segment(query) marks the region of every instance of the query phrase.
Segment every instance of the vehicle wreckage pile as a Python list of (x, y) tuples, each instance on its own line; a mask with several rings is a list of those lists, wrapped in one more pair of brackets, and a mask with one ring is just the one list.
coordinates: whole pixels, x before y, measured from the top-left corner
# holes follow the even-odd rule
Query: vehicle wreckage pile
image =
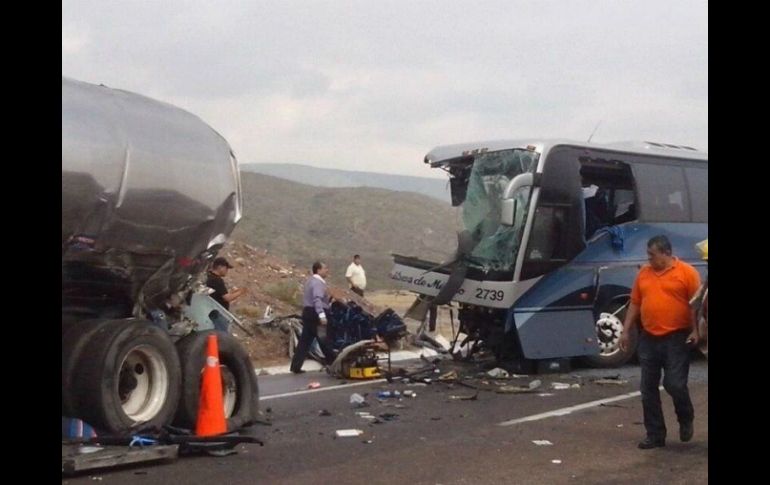
[[(301, 321), (297, 316), (301, 311), (301, 302), (303, 285), (309, 274), (308, 268), (300, 268), (264, 250), (235, 241), (227, 244), (220, 253), (229, 260), (234, 267), (228, 274), (226, 281), (228, 288), (243, 287), (248, 289), (247, 294), (233, 303), (230, 309), (243, 325), (243, 329), (233, 326), (231, 330), (244, 346), (256, 367), (263, 367), (285, 363), (289, 359), (292, 346), (292, 336), (298, 337), (297, 331), (301, 329)], [(376, 306), (347, 289), (329, 285), (330, 291), (335, 298), (349, 301), (368, 314), (379, 315), (384, 309)]]

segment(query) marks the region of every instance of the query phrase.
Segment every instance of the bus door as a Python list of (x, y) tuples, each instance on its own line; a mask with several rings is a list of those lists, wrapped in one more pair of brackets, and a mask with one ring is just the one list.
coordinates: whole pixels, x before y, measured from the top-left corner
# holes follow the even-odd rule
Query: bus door
[(524, 254), (517, 269), (517, 280), (524, 284), (532, 280), (537, 280), (518, 300), (510, 312), (506, 330), (515, 324), (524, 357), (531, 359), (539, 359), (596, 354), (600, 351), (597, 343), (593, 308), (595, 273), (590, 266), (573, 266), (568, 263), (585, 248), (584, 231), (585, 227), (579, 158), (583, 150), (573, 147), (555, 146), (547, 155), (538, 184), (539, 190), (530, 231), (522, 246)]

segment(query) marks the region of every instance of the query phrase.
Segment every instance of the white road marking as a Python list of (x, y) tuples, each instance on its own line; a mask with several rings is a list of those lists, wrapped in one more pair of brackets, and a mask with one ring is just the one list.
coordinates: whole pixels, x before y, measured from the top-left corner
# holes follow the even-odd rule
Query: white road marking
[(640, 395), (642, 394), (638, 391), (633, 392), (612, 397), (593, 401), (578, 405), (563, 408), (547, 412), (520, 418), (509, 420), (497, 424), (500, 426), (508, 426), (524, 422), (534, 421), (559, 416), (563, 416), (571, 413), (577, 411), (601, 405), (602, 404), (629, 399)]
[(362, 382), (350, 383), (314, 389), (301, 390), (278, 394), (260, 397), (260, 401), (300, 395), (319, 392), (344, 388), (354, 387), (382, 382), (386, 382), (385, 378), (379, 379), (363, 381)]

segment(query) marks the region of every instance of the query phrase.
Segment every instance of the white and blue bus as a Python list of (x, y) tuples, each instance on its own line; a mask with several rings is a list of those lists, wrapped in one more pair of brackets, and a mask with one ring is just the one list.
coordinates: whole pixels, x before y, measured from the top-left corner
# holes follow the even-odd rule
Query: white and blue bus
[(686, 146), (647, 142), (604, 144), (567, 141), (514, 140), (473, 143), (437, 147), (426, 155), (424, 162), (448, 172), (452, 205), (457, 208), (458, 250), (452, 261), (438, 263), (395, 254), (390, 278), (417, 294), (423, 309), (455, 301), (459, 308), (460, 331), (471, 344), (489, 347), (501, 359), (514, 358), (534, 360), (582, 357), (594, 366), (613, 367), (627, 362), (635, 351), (622, 352), (618, 345), (625, 309), (636, 273), (647, 262), (646, 243), (653, 235), (664, 234), (670, 238), (676, 256), (694, 265), (705, 277), (706, 265), (694, 245), (708, 237), (708, 154)]

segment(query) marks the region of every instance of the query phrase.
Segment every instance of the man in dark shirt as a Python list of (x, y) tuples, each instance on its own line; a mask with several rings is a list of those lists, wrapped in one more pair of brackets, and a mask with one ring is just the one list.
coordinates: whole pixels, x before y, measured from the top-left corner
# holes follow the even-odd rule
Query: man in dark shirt
[(246, 288), (241, 288), (228, 291), (223, 279), (227, 274), (229, 269), (232, 267), (224, 257), (218, 257), (213, 261), (211, 269), (209, 271), (206, 285), (215, 291), (210, 296), (228, 310), (230, 303), (241, 296), (246, 293)]

